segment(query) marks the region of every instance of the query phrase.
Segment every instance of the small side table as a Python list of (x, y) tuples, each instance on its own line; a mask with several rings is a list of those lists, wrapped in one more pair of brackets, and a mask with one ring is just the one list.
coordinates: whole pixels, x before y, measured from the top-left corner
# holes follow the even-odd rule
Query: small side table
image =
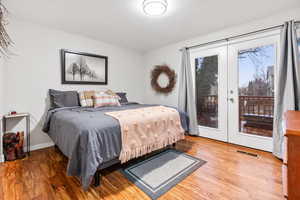
[(18, 113), (16, 114), (12, 114), (4, 115), (3, 118), (3, 134), (7, 133), (6, 132), (7, 125), (6, 127), (7, 120), (12, 119), (22, 118), (26, 118), (26, 141), (27, 147), (26, 149), (29, 156), (30, 154), (30, 114), (28, 113)]

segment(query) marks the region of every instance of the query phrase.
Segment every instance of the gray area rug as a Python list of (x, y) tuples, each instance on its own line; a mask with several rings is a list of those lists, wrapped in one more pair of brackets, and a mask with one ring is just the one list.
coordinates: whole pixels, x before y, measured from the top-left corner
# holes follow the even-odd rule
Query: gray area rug
[(186, 177), (203, 165), (206, 161), (194, 157), (179, 151), (173, 149), (169, 149), (165, 151), (141, 161), (131, 165), (121, 170), (121, 171), (126, 177), (143, 191), (154, 200), (158, 198), (184, 179)]

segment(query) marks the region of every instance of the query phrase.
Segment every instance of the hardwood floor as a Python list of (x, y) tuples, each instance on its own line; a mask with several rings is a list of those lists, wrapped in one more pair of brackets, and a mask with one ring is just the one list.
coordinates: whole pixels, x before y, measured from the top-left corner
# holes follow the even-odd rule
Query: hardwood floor
[[(187, 137), (187, 139), (179, 143), (176, 148), (207, 161), (207, 163), (161, 197), (160, 200), (189, 200), (193, 199), (198, 200), (245, 200), (249, 199), (262, 200), (283, 200), (281, 176), (281, 162), (268, 153), (202, 138), (196, 137)], [(96, 188), (92, 186), (86, 193), (80, 187), (79, 181), (73, 177), (68, 177), (65, 175), (67, 160), (56, 148), (52, 147), (45, 149), (39, 150), (32, 152), (31, 156), (22, 160), (4, 163), (0, 164), (0, 199), (9, 200), (13, 200), (17, 199), (24, 200), (30, 199), (39, 200), (55, 199), (78, 200), (85, 199), (92, 200), (96, 199), (115, 200), (136, 200), (151, 199), (145, 194), (129, 181), (117, 170), (119, 165), (104, 171), (101, 182), (101, 186)], [(235, 152), (238, 150), (244, 150), (260, 155), (255, 157)]]

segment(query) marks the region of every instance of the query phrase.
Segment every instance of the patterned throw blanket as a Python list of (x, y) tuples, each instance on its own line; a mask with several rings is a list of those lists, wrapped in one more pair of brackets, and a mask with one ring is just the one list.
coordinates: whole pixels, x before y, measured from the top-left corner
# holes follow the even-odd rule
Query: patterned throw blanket
[(180, 116), (177, 110), (170, 108), (162, 106), (153, 106), (155, 107), (150, 107), (120, 111), (108, 112), (106, 114), (115, 118), (119, 121), (121, 127), (122, 141), (122, 148), (121, 153), (119, 158), (122, 163), (126, 162), (130, 160), (167, 146), (176, 142), (184, 138), (184, 131), (181, 125)]

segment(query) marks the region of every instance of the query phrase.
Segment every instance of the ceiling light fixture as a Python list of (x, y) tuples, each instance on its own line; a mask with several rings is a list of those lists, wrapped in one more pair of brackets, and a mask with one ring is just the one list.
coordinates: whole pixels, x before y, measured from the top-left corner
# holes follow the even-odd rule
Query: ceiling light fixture
[(146, 14), (152, 16), (156, 16), (163, 15), (167, 10), (167, 8), (168, 4), (166, 0), (144, 0), (143, 5), (143, 9)]

